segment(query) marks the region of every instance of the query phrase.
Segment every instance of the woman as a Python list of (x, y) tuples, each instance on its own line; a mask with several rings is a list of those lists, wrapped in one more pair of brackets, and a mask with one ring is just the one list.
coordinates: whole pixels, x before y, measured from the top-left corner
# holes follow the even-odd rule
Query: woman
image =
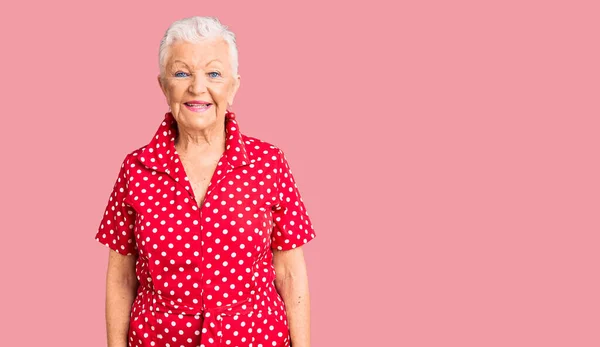
[(107, 333), (109, 346), (282, 346), (309, 347), (309, 297), (307, 275), (301, 246), (314, 238), (315, 234), (283, 152), (272, 144), (241, 134), (236, 116), (228, 110), (240, 85), (235, 36), (214, 17), (194, 17), (177, 21), (170, 26), (161, 43), (159, 84), (170, 108), (149, 144), (126, 155), (95, 239), (110, 248), (107, 281)]

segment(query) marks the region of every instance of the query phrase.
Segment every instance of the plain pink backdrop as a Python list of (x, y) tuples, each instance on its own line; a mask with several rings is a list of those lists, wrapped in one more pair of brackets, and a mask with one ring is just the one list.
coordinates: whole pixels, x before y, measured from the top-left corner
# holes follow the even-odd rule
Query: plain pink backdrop
[(158, 44), (171, 21), (193, 15), (215, 15), (238, 34), (242, 83), (234, 108), (243, 132), (278, 145), (286, 152), (318, 235), (305, 249), (310, 278), (313, 346), (408, 346), (413, 347), (600, 346), (599, 214), (600, 166), (598, 161), (600, 101), (598, 1), (467, 1), (353, 2), (300, 1), (296, 2), (166, 1), (40, 2), (20, 1), (1, 11), (2, 38), (2, 210), (0, 302), (1, 346), (105, 346), (104, 299), (108, 250), (93, 239), (124, 154), (148, 142), (167, 109), (156, 81)]

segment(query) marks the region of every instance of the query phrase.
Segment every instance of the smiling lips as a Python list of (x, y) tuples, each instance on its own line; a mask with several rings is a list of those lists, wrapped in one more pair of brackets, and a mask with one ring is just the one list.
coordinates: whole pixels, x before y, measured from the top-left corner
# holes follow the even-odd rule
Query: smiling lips
[(203, 101), (199, 101), (193, 100), (195, 101), (191, 101), (184, 103), (184, 104), (188, 109), (194, 112), (203, 112), (209, 109), (212, 105), (213, 104)]

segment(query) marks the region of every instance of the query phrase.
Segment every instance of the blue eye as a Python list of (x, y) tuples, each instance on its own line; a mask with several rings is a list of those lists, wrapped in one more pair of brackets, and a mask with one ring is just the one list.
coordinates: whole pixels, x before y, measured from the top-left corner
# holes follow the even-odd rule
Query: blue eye
[[(219, 77), (222, 75), (218, 72), (211, 72), (210, 71), (209, 76), (214, 78)], [(212, 75), (215, 74), (217, 75)]]
[(186, 77), (187, 73), (183, 72), (179, 72), (181, 71), (175, 73), (176, 78), (177, 77)]

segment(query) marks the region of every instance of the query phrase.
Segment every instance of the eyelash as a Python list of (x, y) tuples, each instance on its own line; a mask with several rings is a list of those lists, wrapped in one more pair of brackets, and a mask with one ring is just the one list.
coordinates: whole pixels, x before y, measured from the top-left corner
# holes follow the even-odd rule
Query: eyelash
[[(221, 77), (221, 73), (216, 71), (213, 71), (208, 73), (209, 75), (212, 74), (217, 74), (219, 75), (212, 78), (214, 78)], [(186, 76), (178, 76), (178, 74), (187, 74), (187, 73), (179, 71), (174, 74), (175, 77), (188, 77)]]

